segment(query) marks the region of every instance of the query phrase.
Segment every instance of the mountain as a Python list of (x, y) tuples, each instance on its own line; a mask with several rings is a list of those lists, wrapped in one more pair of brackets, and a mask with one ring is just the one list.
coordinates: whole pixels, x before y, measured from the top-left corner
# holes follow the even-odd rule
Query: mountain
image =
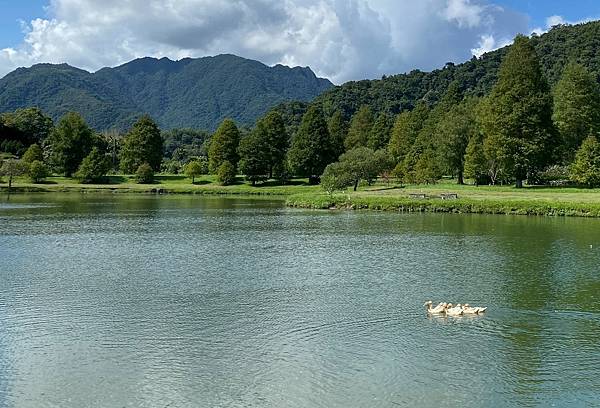
[(228, 117), (243, 125), (251, 125), (272, 106), (288, 100), (309, 101), (333, 85), (329, 80), (316, 77), (310, 68), (278, 66), (270, 67), (259, 62), (231, 55), (219, 55), (195, 59), (187, 58), (177, 61), (167, 59), (141, 58), (114, 68), (105, 68), (93, 73), (64, 64), (38, 64), (28, 68), (19, 68), (0, 79), (0, 112), (36, 105), (55, 119), (72, 110), (80, 112), (93, 127), (100, 130), (114, 127), (127, 128), (140, 114), (149, 113), (164, 129), (190, 127), (214, 130), (223, 119)]
[[(496, 82), (499, 66), (510, 45), (461, 64), (447, 63), (443, 68), (428, 72), (414, 70), (409, 73), (385, 77), (379, 80), (352, 81), (331, 89), (318, 96), (313, 103), (321, 104), (327, 116), (332, 116), (336, 110), (340, 110), (347, 119), (363, 105), (369, 105), (374, 112), (385, 112), (394, 115), (404, 110), (411, 110), (418, 101), (423, 99), (431, 104), (435, 104), (453, 81), (458, 81), (462, 90), (467, 94), (482, 96), (488, 93)], [(576, 25), (562, 25), (554, 27), (547, 34), (532, 36), (532, 42), (540, 59), (544, 73), (552, 86), (559, 80), (563, 69), (570, 60), (575, 60), (589, 69), (596, 77), (600, 77), (600, 21)], [(290, 110), (285, 104), (276, 108), (284, 113)]]

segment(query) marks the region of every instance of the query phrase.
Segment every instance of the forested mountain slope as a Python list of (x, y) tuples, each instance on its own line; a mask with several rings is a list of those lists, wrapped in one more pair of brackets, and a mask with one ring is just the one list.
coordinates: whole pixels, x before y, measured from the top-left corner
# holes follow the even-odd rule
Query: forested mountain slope
[(19, 68), (0, 79), (0, 112), (13, 110), (24, 107), (37, 106), (52, 116), (56, 120), (66, 112), (71, 110), (80, 112), (93, 127), (99, 130), (115, 127), (125, 129), (142, 113), (150, 114), (164, 128), (191, 127), (214, 130), (224, 118), (228, 117), (243, 125), (252, 125), (256, 119), (277, 103), (290, 100), (309, 101), (333, 85), (326, 79), (317, 78), (310, 68), (291, 68), (280, 65), (269, 67), (259, 62), (231, 55), (218, 56), (194, 59), (188, 58), (177, 61), (167, 59), (141, 58), (114, 68), (105, 68), (93, 73), (66, 65), (40, 64), (27, 68)]

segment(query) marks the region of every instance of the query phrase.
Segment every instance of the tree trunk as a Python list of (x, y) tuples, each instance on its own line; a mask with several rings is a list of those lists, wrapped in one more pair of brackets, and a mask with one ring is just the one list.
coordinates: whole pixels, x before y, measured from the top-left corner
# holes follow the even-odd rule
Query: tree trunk
[(192, 176), (192, 184), (196, 183), (195, 182), (195, 176)]
[(357, 187), (358, 187), (359, 180), (357, 179), (354, 184), (353, 191), (357, 191)]
[(521, 179), (517, 179), (515, 183), (515, 188), (522, 188), (523, 186), (523, 180)]
[(457, 184), (460, 185), (464, 185), (464, 176), (462, 171), (459, 171), (458, 176), (458, 180)]

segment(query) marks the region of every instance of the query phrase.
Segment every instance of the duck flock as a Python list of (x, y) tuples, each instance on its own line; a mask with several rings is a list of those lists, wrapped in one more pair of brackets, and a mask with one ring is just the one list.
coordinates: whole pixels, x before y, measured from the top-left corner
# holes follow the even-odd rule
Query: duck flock
[(424, 307), (425, 306), (428, 314), (433, 315), (459, 316), (464, 315), (471, 315), (480, 314), (484, 313), (487, 309), (487, 307), (472, 307), (468, 304), (458, 304), (454, 306), (452, 303), (448, 303), (444, 302), (440, 303), (435, 307), (432, 307), (433, 302), (431, 300), (424, 303)]

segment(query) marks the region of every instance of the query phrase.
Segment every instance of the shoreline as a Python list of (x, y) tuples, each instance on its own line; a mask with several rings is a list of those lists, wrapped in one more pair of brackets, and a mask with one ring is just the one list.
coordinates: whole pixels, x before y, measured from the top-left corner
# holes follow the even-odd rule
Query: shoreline
[[(286, 185), (269, 184), (253, 186), (247, 183), (239, 183), (228, 186), (222, 186), (208, 180), (201, 180), (196, 184), (164, 181), (157, 184), (114, 183), (110, 184), (81, 184), (61, 179), (43, 184), (16, 182), (11, 189), (11, 194), (44, 193), (121, 194), (230, 196), (239, 197), (268, 197), (272, 199), (284, 201), (286, 206), (293, 208), (340, 211), (355, 211), (359, 210), (378, 211), (481, 214), (600, 218), (600, 190), (539, 188), (531, 187), (518, 190), (508, 187), (487, 187), (461, 186), (446, 184), (423, 186), (395, 186), (391, 187), (374, 186), (354, 192), (339, 193), (330, 195), (322, 191), (321, 186), (310, 186), (299, 180)], [(439, 197), (441, 192), (456, 192), (458, 198), (444, 200)], [(0, 187), (0, 194), (7, 194), (7, 186), (4, 182)], [(429, 198), (414, 198), (415, 193)]]
[(419, 213), (429, 212), (436, 213), (515, 215), (600, 218), (600, 203), (581, 203), (556, 201), (552, 202), (532, 200), (505, 200), (460, 198), (452, 200), (444, 200), (435, 198), (425, 199), (413, 199), (406, 197), (367, 196), (331, 195), (316, 195), (298, 194), (287, 197), (286, 205), (295, 208), (318, 209), (337, 211), (343, 210), (362, 211), (360, 210), (375, 211), (414, 212)]

